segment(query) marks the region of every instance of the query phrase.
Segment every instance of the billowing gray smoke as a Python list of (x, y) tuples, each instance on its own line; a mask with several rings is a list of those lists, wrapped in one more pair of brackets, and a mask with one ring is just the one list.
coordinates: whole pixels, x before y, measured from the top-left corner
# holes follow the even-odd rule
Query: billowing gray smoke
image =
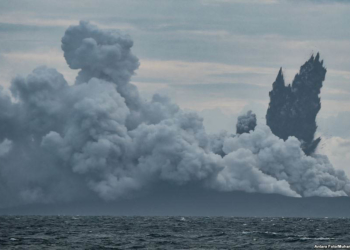
[(254, 130), (257, 124), (256, 115), (251, 111), (249, 111), (244, 115), (239, 116), (237, 121), (236, 128), (236, 134), (239, 134), (248, 133), (252, 130)]
[(266, 117), (267, 124), (275, 135), (285, 140), (290, 136), (294, 136), (302, 142), (302, 147), (305, 153), (309, 155), (314, 152), (320, 141), (320, 137), (314, 140), (314, 135), (317, 128), (316, 121), (316, 117), (321, 107), (319, 94), (322, 87), (322, 84), (325, 78), (326, 70), (323, 66), (323, 61), (319, 61), (319, 55), (318, 53), (314, 59), (313, 55), (305, 64), (301, 66), (300, 71), (295, 77), (292, 85), (285, 86), (282, 70), (281, 68), (275, 81), (273, 84), (273, 88), (270, 92), (270, 102)]
[(295, 197), (316, 195), (323, 196), (350, 195), (350, 183), (344, 172), (334, 169), (325, 156), (306, 156), (300, 148), (300, 142), (293, 136), (284, 141), (273, 135), (267, 125), (258, 126), (253, 130), (251, 124), (241, 135), (231, 136), (224, 132), (216, 135), (208, 135), (203, 126), (203, 121), (196, 113), (183, 111), (167, 98), (156, 94), (150, 102), (141, 99), (135, 86), (128, 82), (139, 65), (138, 59), (131, 53), (132, 41), (129, 37), (112, 32), (100, 30), (87, 22), (82, 22), (77, 26), (71, 26), (66, 32), (62, 40), (62, 48), (69, 67), (80, 70), (75, 85), (69, 86), (63, 76), (54, 69), (39, 67), (26, 77), (17, 77), (12, 81), (10, 92), (1, 88), (0, 96), (0, 207), (33, 202), (58, 202), (82, 199), (97, 199), (112, 200), (132, 195), (143, 188), (157, 187), (157, 183), (166, 182), (175, 185), (197, 185), (222, 191), (242, 190), (249, 192), (276, 193)]

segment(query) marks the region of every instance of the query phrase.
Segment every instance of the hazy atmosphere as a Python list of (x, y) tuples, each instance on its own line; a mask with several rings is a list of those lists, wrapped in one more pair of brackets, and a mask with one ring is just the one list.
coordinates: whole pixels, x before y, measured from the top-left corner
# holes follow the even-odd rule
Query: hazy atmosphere
[[(223, 193), (242, 191), (250, 193), (276, 194), (291, 197), (334, 197), (350, 195), (350, 84), (350, 1), (313, 0), (305, 1), (263, 0), (125, 1), (46, 1), (42, 0), (22, 1), (5, 1), (0, 3), (0, 208), (22, 205), (104, 201), (113, 202), (122, 199), (137, 199), (147, 192), (169, 193), (179, 187), (191, 190), (208, 190)], [(280, 107), (318, 117), (305, 137), (292, 130), (304, 130), (304, 120), (298, 119), (300, 126), (288, 128), (275, 126), (277, 121), (290, 122), (289, 117), (277, 116), (281, 113)], [(300, 82), (313, 78), (319, 85), (312, 95), (300, 96)], [(275, 99), (283, 92), (285, 96)]]

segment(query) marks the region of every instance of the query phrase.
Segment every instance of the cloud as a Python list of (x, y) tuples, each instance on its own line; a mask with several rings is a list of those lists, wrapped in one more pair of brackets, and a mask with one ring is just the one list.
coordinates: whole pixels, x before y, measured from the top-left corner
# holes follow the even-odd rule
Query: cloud
[(334, 166), (335, 168), (343, 171), (348, 175), (350, 175), (349, 163), (350, 159), (350, 142), (349, 137), (345, 138), (343, 138), (333, 135), (335, 136), (329, 137), (323, 137), (322, 143), (321, 144), (317, 151), (319, 154), (323, 154), (327, 155)]
[(237, 121), (236, 128), (236, 134), (248, 133), (253, 130), (254, 130), (255, 126), (256, 128), (257, 122), (256, 116), (251, 110), (246, 113), (246, 114), (239, 116)]
[[(276, 72), (276, 68), (256, 67), (252, 67), (237, 65), (233, 65), (221, 63), (199, 62), (173, 61), (161, 60), (142, 60), (138, 74), (144, 79), (157, 77), (159, 79), (172, 79), (171, 83), (181, 84), (210, 83), (217, 83), (218, 78), (223, 78), (232, 79), (243, 74), (250, 74), (254, 75), (258, 74), (263, 75), (273, 76)], [(258, 84), (260, 83), (253, 82), (249, 84)]]
[(224, 144), (224, 152), (229, 155), (233, 153), (237, 154), (240, 152), (245, 155), (250, 155), (250, 157), (243, 157), (244, 160), (242, 165), (247, 166), (254, 166), (263, 173), (279, 181), (286, 181), (294, 191), (303, 196), (339, 196), (346, 195), (350, 190), (350, 185), (348, 179), (342, 170), (334, 170), (326, 156), (322, 155), (306, 156), (301, 149), (301, 143), (294, 137), (290, 137), (285, 141), (273, 135), (270, 129), (266, 126), (256, 126), (254, 131), (249, 134), (245, 133), (239, 136), (227, 139)]
[(9, 139), (4, 139), (0, 144), (0, 158), (6, 155), (7, 154), (8, 154), (12, 147), (12, 141), (8, 140)]
[(350, 123), (350, 112), (348, 111), (342, 111), (344, 112), (340, 112), (336, 115), (329, 116), (325, 118), (320, 118), (318, 119), (319, 129), (321, 134), (326, 137), (335, 137), (350, 138), (350, 129), (349, 131)]
[[(59, 18), (45, 17), (32, 12), (22, 11), (18, 11), (14, 12), (3, 13), (0, 17), (0, 23), (5, 24), (16, 25), (20, 25), (24, 28), (28, 27), (28, 26), (40, 28), (47, 28), (60, 27), (65, 28), (69, 26), (73, 23), (79, 22), (79, 20), (70, 18), (69, 17), (62, 19)], [(99, 26), (104, 29), (114, 29), (118, 28), (120, 30), (132, 30), (136, 28), (130, 24), (118, 22), (120, 23), (114, 25), (96, 22), (92, 21), (91, 23)]]
[(280, 0), (202, 0), (202, 3), (207, 5), (208, 4), (275, 4), (281, 2)]
[[(350, 2), (349, 0), (307, 0), (307, 2), (318, 4), (336, 4), (340, 3), (345, 4), (349, 4)], [(299, 0), (299, 2), (303, 2), (301, 1)]]
[(0, 114), (0, 150), (2, 159), (0, 163), (1, 207), (17, 204), (34, 203), (63, 202), (100, 199), (112, 200), (130, 197), (147, 188), (157, 188), (157, 184), (164, 182), (176, 185), (191, 185), (223, 191), (243, 190), (249, 192), (276, 193), (295, 197), (316, 195), (323, 196), (349, 195), (349, 180), (343, 172), (334, 170), (325, 156), (306, 156), (301, 149), (299, 140), (292, 137), (284, 142), (272, 134), (268, 127), (262, 125), (249, 133), (235, 135), (224, 132), (212, 135), (207, 134), (203, 124), (203, 119), (194, 112), (182, 110), (167, 97), (155, 93), (149, 102), (140, 97), (137, 87), (129, 82), (139, 66), (139, 60), (131, 51), (133, 43), (130, 37), (117, 32), (102, 30), (86, 21), (69, 27), (62, 38), (62, 49), (69, 68), (79, 71), (74, 84), (69, 85), (62, 74), (55, 69), (40, 66), (26, 77), (17, 76), (11, 83), (11, 96), (1, 88), (0, 103), (2, 107)]

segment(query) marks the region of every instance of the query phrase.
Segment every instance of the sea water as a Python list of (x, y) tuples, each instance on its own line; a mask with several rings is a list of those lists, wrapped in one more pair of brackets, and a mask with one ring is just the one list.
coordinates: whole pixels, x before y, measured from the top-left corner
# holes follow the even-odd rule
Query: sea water
[(0, 249), (130, 249), (309, 249), (342, 246), (350, 246), (350, 219), (344, 218), (269, 218), (205, 217), (124, 217), (102, 216), (0, 216)]

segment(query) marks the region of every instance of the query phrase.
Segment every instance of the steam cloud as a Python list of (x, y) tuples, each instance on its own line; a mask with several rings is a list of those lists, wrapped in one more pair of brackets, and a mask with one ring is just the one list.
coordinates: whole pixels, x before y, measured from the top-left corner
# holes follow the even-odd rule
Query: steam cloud
[(132, 41), (129, 37), (113, 32), (100, 30), (87, 22), (81, 22), (78, 26), (70, 26), (62, 39), (62, 47), (66, 61), (71, 68), (80, 70), (74, 85), (68, 85), (63, 76), (54, 69), (39, 67), (26, 77), (16, 77), (12, 82), (10, 90), (12, 97), (2, 88), (0, 92), (0, 206), (37, 202), (58, 202), (79, 199), (93, 199), (97, 197), (107, 200), (113, 200), (131, 195), (146, 187), (156, 186), (160, 182), (168, 182), (177, 185), (193, 184), (222, 191), (242, 190), (249, 192), (274, 193), (295, 197), (316, 195), (323, 196), (341, 196), (350, 194), (350, 183), (344, 172), (334, 169), (325, 155), (306, 156), (302, 150), (300, 141), (293, 136), (283, 140), (274, 135), (267, 125), (256, 125), (255, 115), (251, 113), (238, 119), (237, 135), (230, 135), (226, 132), (209, 136), (204, 128), (202, 119), (196, 113), (183, 111), (167, 98), (156, 94), (150, 102), (140, 98), (137, 88), (128, 82), (139, 65), (138, 59), (131, 53)]

